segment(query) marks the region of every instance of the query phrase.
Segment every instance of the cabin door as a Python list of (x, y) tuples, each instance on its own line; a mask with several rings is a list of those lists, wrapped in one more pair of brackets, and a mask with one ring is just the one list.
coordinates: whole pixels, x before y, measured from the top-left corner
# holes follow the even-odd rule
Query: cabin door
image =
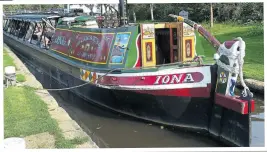
[(170, 37), (170, 61), (171, 63), (178, 62), (182, 61), (182, 57), (183, 57), (182, 51), (183, 43), (182, 44), (183, 36), (183, 24), (181, 23), (172, 23), (169, 25)]
[(141, 24), (140, 28), (141, 30), (141, 43), (142, 59), (142, 63), (143, 67), (155, 66), (156, 64), (156, 51), (155, 44), (155, 28), (154, 24)]

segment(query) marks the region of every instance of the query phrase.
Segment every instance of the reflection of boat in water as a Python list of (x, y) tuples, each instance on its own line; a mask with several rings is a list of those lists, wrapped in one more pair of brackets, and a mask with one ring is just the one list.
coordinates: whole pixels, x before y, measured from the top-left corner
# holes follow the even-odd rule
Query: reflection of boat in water
[[(254, 110), (254, 101), (248, 102), (249, 92), (246, 97), (231, 96), (235, 82), (240, 71), (236, 71), (243, 65), (236, 58), (243, 50), (244, 41), (237, 39), (221, 44), (202, 27), (190, 20), (175, 16), (179, 22), (153, 23), (154, 37), (149, 39), (144, 38), (141, 32), (143, 24), (126, 25), (122, 17), (119, 26), (115, 28), (107, 28), (112, 22), (106, 17), (97, 18), (95, 22), (100, 28), (91, 27), (85, 23), (90, 19), (90, 26), (95, 19), (84, 17), (74, 17), (68, 20), (59, 16), (36, 15), (17, 15), (6, 17), (4, 25), (4, 42), (22, 54), (28, 57), (30, 61), (37, 65), (59, 82), (59, 87), (70, 87), (80, 85), (88, 82), (92, 83), (70, 90), (89, 101), (118, 112), (145, 120), (211, 134), (214, 138), (222, 141), (230, 145), (241, 146), (250, 146), (250, 124), (249, 113)], [(199, 56), (195, 56), (194, 37), (187, 37), (183, 35), (183, 22), (193, 27), (210, 42), (217, 49), (216, 58), (217, 64), (211, 65), (202, 63)], [(43, 35), (35, 36), (34, 31), (28, 43), (24, 36), (31, 27), (36, 28), (37, 24), (43, 24), (43, 32), (48, 25), (56, 28), (55, 32), (49, 43), (42, 39)], [(116, 37), (125, 32), (130, 33), (128, 46), (118, 49), (119, 55), (113, 52)], [(97, 47), (92, 58), (87, 58), (80, 55), (83, 51), (80, 46), (89, 43)], [(185, 40), (191, 44), (190, 49), (192, 56), (186, 58)], [(37, 42), (41, 42), (50, 48), (39, 48)], [(50, 25), (49, 20), (56, 20), (57, 25)], [(162, 62), (158, 62), (157, 57), (163, 58)], [(124, 4), (120, 3), (120, 9), (123, 10)], [(179, 31), (175, 37), (174, 31)]]

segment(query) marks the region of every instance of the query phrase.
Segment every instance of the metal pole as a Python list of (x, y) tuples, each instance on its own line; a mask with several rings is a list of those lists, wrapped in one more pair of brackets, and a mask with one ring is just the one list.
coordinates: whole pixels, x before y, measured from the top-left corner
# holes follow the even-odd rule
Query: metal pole
[(37, 26), (37, 22), (35, 22), (35, 26), (33, 30), (32, 36), (31, 35), (30, 44), (32, 40), (32, 37), (34, 34)]
[(29, 22), (27, 22), (26, 32), (23, 38), (24, 42), (27, 34), (31, 23)]
[(71, 12), (70, 11), (70, 4), (67, 4), (67, 13)]
[(125, 16), (124, 11), (124, 7), (125, 3), (124, 5), (124, 0), (119, 0), (119, 9), (120, 21), (120, 25), (124, 25), (125, 23), (124, 18)]
[(100, 4), (101, 8), (100, 7), (101, 11), (101, 17), (103, 14), (103, 7), (102, 9), (103, 5), (104, 4)]

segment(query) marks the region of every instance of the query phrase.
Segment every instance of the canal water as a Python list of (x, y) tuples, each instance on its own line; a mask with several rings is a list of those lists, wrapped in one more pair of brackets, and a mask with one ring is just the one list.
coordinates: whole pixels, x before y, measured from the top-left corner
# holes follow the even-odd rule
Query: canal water
[[(181, 131), (177, 129), (153, 124), (137, 120), (133, 118), (121, 115), (91, 104), (76, 96), (72, 100), (58, 92), (49, 92), (57, 101), (60, 106), (64, 108), (71, 117), (89, 134), (99, 147), (104, 148), (137, 148), (160, 147), (223, 147), (223, 145), (205, 136), (199, 134)], [(251, 116), (252, 126), (252, 146), (260, 147), (264, 146), (264, 101), (263, 97), (257, 95), (255, 96), (256, 102), (256, 109)], [(35, 68), (32, 65), (26, 64), (30, 71), (35, 75), (38, 80), (45, 80), (46, 75)]]
[[(68, 112), (70, 116), (80, 124), (85, 130), (88, 133), (93, 137), (96, 144), (101, 147), (120, 148), (134, 148), (141, 147), (139, 148), (152, 147), (220, 147), (225, 146), (207, 137), (197, 134), (188, 132), (180, 131), (174, 128), (167, 128), (164, 126), (157, 125), (150, 123), (142, 122), (135, 119), (124, 116), (117, 114), (111, 112), (96, 106), (92, 105), (78, 97), (74, 99), (76, 101), (70, 101), (56, 93), (52, 93), (52, 94), (64, 109)], [(256, 111), (251, 115), (252, 125), (252, 139), (251, 146), (260, 147), (264, 146), (264, 100), (258, 97), (257, 96), (256, 107)]]

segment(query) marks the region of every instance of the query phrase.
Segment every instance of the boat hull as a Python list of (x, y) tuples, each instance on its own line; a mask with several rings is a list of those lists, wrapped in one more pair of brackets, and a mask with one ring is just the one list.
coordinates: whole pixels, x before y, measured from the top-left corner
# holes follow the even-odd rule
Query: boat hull
[[(219, 106), (215, 106), (221, 110), (221, 112), (214, 112), (214, 94), (212, 93), (207, 97), (176, 96), (158, 95), (154, 95), (126, 90), (116, 90), (98, 87), (92, 84), (88, 84), (88, 85), (70, 90), (70, 91), (92, 103), (97, 105), (114, 111), (145, 120), (167, 125), (180, 127), (189, 130), (194, 130), (200, 132), (211, 132), (218, 139), (227, 141), (227, 142), (236, 146), (247, 146), (247, 133), (245, 139), (234, 143), (228, 134), (226, 134), (221, 138), (222, 130), (229, 131), (226, 121), (226, 125), (217, 127), (218, 123), (212, 124), (217, 121), (223, 124), (215, 115), (222, 117), (225, 109)], [(59, 88), (76, 86), (85, 83), (78, 77), (74, 77), (80, 73), (80, 68), (73, 66), (53, 57), (43, 50), (38, 49), (34, 46), (26, 45), (4, 34), (4, 42), (14, 49), (16, 51), (26, 57), (28, 61), (38, 69), (35, 75), (39, 81), (43, 82), (44, 88)], [(211, 69), (211, 86), (210, 91), (214, 93), (217, 75), (216, 73), (218, 67), (215, 65), (210, 67)], [(245, 125), (245, 131), (240, 131), (241, 137), (243, 138), (242, 134), (248, 131), (247, 124), (251, 124), (245, 119), (238, 123)], [(67, 91), (58, 91), (61, 93), (72, 98), (72, 95)], [(227, 121), (232, 115), (223, 118)], [(242, 115), (238, 115), (238, 117), (242, 117)], [(43, 74), (46, 73), (48, 77)], [(215, 129), (210, 129), (215, 127)]]

